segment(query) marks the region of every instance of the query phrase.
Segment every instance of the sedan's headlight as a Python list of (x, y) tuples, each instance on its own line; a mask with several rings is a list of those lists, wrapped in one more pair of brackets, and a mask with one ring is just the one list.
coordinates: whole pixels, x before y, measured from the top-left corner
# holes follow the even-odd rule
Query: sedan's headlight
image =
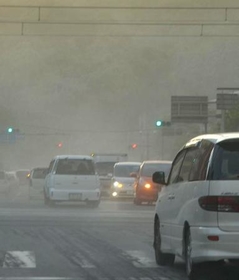
[(121, 188), (123, 187), (123, 184), (122, 184), (117, 181), (116, 181), (113, 183), (114, 187)]

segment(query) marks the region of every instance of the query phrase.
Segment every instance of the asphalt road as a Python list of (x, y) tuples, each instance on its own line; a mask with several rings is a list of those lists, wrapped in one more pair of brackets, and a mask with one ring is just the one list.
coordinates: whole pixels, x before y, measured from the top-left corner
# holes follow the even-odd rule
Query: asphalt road
[[(153, 228), (154, 206), (145, 205), (136, 206), (130, 201), (115, 201), (103, 200), (98, 209), (91, 209), (79, 204), (60, 204), (50, 208), (44, 206), (40, 199), (28, 201), (27, 187), (21, 187), (6, 198), (0, 196), (0, 279), (35, 279), (39, 280), (54, 279), (94, 279), (105, 280), (109, 279), (120, 280), (134, 280), (138, 279), (145, 280), (186, 280), (183, 263), (177, 259), (175, 265), (170, 268), (157, 266), (154, 259), (154, 254), (152, 246), (153, 238)], [(219, 266), (200, 269), (197, 280), (221, 280), (239, 280), (237, 268), (225, 266)]]

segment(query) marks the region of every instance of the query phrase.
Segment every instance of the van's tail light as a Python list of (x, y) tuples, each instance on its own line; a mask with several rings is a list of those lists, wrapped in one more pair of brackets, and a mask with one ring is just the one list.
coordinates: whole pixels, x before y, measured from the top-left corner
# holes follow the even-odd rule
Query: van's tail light
[(205, 196), (199, 198), (199, 204), (201, 208), (208, 211), (225, 212), (239, 212), (239, 196)]

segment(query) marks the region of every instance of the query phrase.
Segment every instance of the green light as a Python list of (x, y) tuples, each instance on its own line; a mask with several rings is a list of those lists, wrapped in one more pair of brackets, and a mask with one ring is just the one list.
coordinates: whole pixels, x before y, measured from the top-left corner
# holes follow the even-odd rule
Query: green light
[(13, 128), (9, 127), (7, 131), (9, 132), (7, 133), (12, 133), (13, 132)]
[(158, 127), (162, 126), (162, 121), (160, 120), (159, 119), (156, 123), (157, 128)]

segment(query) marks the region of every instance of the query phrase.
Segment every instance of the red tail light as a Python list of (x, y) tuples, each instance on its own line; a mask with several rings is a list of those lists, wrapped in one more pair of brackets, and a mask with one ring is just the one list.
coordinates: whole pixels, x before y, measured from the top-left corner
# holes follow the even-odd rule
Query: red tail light
[(206, 196), (199, 198), (199, 204), (201, 208), (208, 211), (225, 212), (239, 212), (239, 196)]

